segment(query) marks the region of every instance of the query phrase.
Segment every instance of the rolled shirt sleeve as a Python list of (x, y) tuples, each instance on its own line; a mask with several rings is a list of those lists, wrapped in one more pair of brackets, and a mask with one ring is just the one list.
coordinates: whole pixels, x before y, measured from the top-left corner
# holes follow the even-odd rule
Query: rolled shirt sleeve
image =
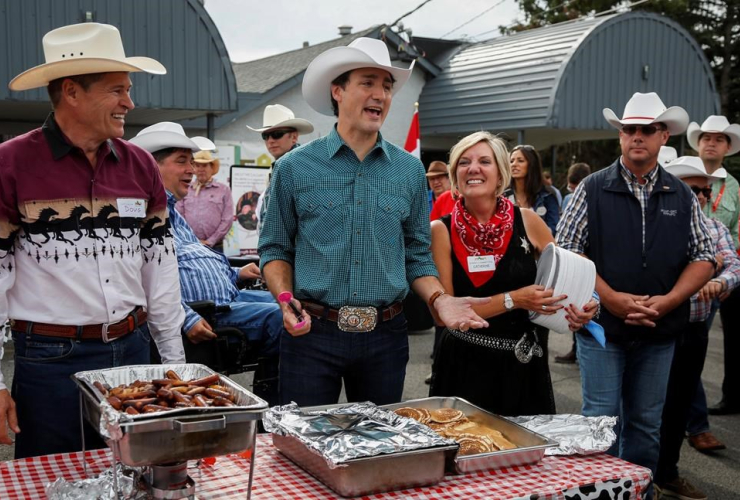
[(693, 197), (691, 209), (689, 243), (689, 249), (688, 253), (690, 262), (706, 261), (714, 263), (715, 250), (713, 242), (705, 221), (705, 216), (702, 211), (700, 204), (697, 198)]

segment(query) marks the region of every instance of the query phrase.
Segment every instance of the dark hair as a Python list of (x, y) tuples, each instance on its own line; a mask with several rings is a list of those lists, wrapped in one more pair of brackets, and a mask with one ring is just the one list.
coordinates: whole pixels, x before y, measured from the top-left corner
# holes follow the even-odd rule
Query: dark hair
[(76, 75), (63, 77), (50, 81), (47, 86), (47, 91), (52, 104), (52, 108), (55, 108), (58, 104), (61, 98), (62, 86), (64, 80), (69, 79), (81, 86), (87, 93), (91, 85), (99, 81), (104, 77), (105, 73), (90, 73), (92, 74)]
[[(345, 89), (350, 76), (352, 69), (343, 73), (337, 77), (333, 81), (332, 79), (331, 85), (337, 85), (344, 89)], [(338, 105), (337, 101), (333, 97), (331, 87), (329, 89), (332, 108), (333, 110), (334, 116), (338, 117)]]
[[(544, 186), (542, 163), (540, 156), (536, 149), (532, 146), (528, 145), (518, 145), (511, 150), (510, 157), (515, 151), (520, 151), (527, 161), (527, 175), (525, 181), (525, 191), (529, 205), (534, 204), (537, 196)], [(514, 179), (512, 179), (512, 189), (513, 185)]]
[(575, 163), (569, 167), (568, 172), (567, 179), (569, 184), (577, 185), (591, 173), (591, 170), (589, 165), (585, 163)]
[(159, 163), (163, 162), (166, 158), (178, 151), (190, 152), (192, 151), (186, 148), (176, 147), (171, 147), (156, 151), (151, 153), (155, 160)]
[[(333, 81), (332, 79), (331, 85), (339, 85), (342, 89), (346, 89), (346, 85), (349, 80), (351, 72), (356, 70), (350, 70), (343, 73), (337, 77)], [(338, 117), (338, 103), (333, 97), (331, 93), (331, 87), (329, 88), (332, 108), (334, 116)], [(391, 80), (392, 84), (395, 84), (396, 80), (394, 76), (389, 73)]]

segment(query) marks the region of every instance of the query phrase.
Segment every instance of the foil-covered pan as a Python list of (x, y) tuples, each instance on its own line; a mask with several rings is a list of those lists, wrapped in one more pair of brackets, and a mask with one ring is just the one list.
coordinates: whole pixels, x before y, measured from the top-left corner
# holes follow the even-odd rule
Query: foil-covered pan
[(241, 452), (250, 448), (253, 444), (258, 421), (268, 406), (266, 402), (221, 374), (221, 382), (234, 397), (236, 406), (230, 407), (183, 408), (155, 413), (132, 415), (113, 409), (100, 392), (92, 385), (96, 380), (112, 387), (136, 381), (165, 378), (165, 372), (170, 369), (175, 371), (185, 380), (195, 379), (213, 375), (214, 371), (204, 365), (192, 364), (172, 365), (137, 365), (117, 368), (79, 372), (71, 377), (80, 388), (83, 414), (87, 421), (96, 428), (109, 446), (117, 451), (123, 464), (136, 467), (197, 459)]
[(502, 432), (507, 439), (519, 447), (515, 449), (468, 455), (457, 455), (447, 463), (448, 470), (462, 474), (466, 474), (478, 471), (538, 463), (543, 457), (547, 448), (558, 446), (557, 442), (512, 422), (502, 417), (486, 411), (461, 398), (455, 397), (431, 397), (383, 406), (391, 410), (404, 407), (423, 408), (430, 410), (442, 408), (452, 408), (462, 411), (469, 419)]
[[(373, 405), (375, 411), (386, 414), (384, 422), (389, 423), (416, 443), (428, 443), (417, 448), (400, 451), (388, 451), (387, 443), (374, 442), (383, 432), (368, 431), (368, 427), (362, 427), (355, 432), (356, 425), (354, 415), (366, 413), (365, 403), (303, 408), (296, 417), (310, 419), (315, 416), (331, 415), (328, 426), (323, 423), (306, 426), (313, 431), (306, 433), (297, 433), (292, 430), (301, 428), (293, 419), (287, 426), (279, 428), (274, 425), (274, 407), (265, 418), (265, 427), (273, 432), (272, 437), (274, 446), (287, 457), (338, 494), (345, 497), (368, 495), (388, 491), (432, 485), (443, 479), (447, 455), (453, 456), (459, 445), (446, 439), (438, 439), (426, 429)], [(344, 426), (339, 437), (324, 441), (319, 435), (334, 431), (326, 427)], [(331, 449), (322, 449), (316, 443), (326, 443)], [(381, 454), (375, 454), (376, 449), (385, 449)], [(370, 456), (358, 456), (363, 453)], [(357, 448), (364, 450), (358, 453)]]

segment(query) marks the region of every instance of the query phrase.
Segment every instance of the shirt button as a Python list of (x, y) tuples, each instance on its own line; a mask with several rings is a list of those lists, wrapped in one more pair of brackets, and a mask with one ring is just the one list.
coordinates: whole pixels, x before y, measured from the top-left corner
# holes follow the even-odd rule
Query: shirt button
[(362, 205), (362, 201), (360, 201), (362, 200), (358, 201), (358, 205)]
[(109, 283), (109, 279), (106, 279), (105, 282), (108, 283)]
[(357, 235), (361, 235), (361, 231), (359, 229), (357, 232)]
[(115, 314), (117, 312), (114, 310), (113, 309), (112, 314)]
[(358, 173), (358, 177), (362, 177), (364, 175), (362, 173)]
[(357, 292), (353, 292), (353, 296), (357, 296)]
[(358, 265), (359, 265), (360, 261), (359, 263), (359, 260), (355, 260), (355, 264)]

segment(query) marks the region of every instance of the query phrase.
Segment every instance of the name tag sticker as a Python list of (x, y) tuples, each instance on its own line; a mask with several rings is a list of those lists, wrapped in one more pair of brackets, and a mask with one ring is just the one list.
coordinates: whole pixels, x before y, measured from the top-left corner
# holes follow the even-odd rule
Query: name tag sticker
[(119, 198), (117, 201), (117, 206), (120, 217), (143, 218), (146, 216), (146, 201), (143, 199), (123, 198)]
[(495, 256), (490, 255), (486, 256), (467, 256), (468, 268), (469, 272), (475, 272), (492, 271), (496, 269), (496, 265), (494, 257)]

